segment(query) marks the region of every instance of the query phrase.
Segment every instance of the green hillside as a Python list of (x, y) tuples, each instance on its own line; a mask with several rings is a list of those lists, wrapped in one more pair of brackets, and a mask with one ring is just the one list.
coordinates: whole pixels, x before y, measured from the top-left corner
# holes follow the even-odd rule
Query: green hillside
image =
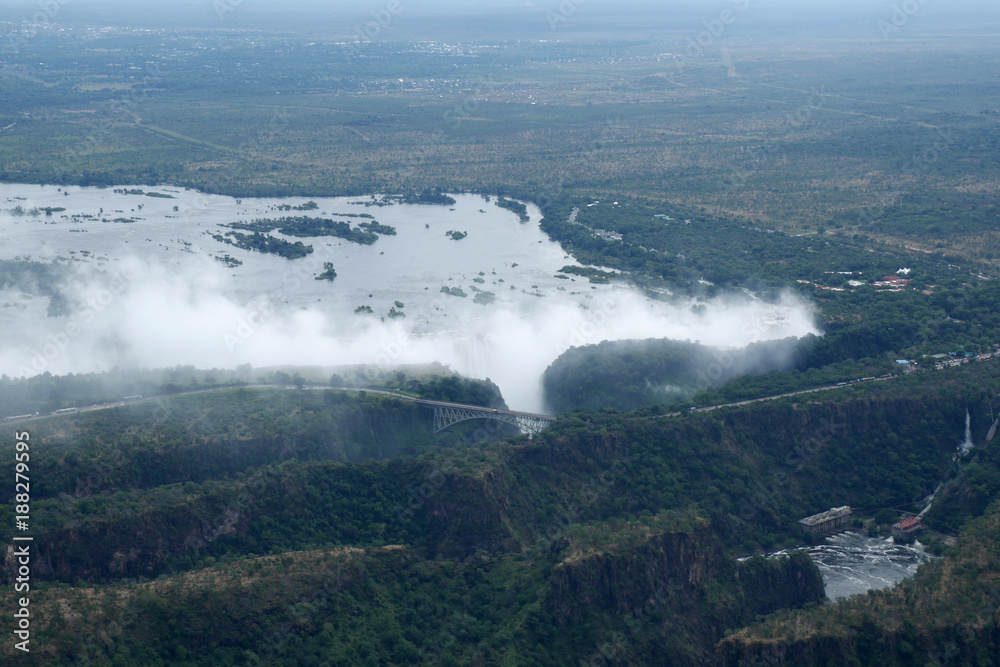
[[(808, 542), (796, 519), (839, 504), (868, 508), (908, 505), (942, 479), (957, 488), (973, 465), (952, 462), (968, 405), (978, 426), (1000, 374), (992, 364), (976, 364), (942, 374), (910, 377), (814, 395), (669, 418), (655, 408), (633, 413), (580, 411), (566, 415), (539, 436), (477, 444), (474, 430), (435, 440), (411, 403), (328, 392), (237, 389), (176, 398), (176, 409), (158, 422), (144, 405), (45, 420), (30, 428), (44, 490), (33, 505), (35, 647), (28, 664), (80, 661), (96, 664), (345, 664), (556, 664), (613, 658), (630, 664), (697, 664), (712, 657), (726, 634), (783, 609), (813, 605), (824, 598), (818, 572), (808, 559), (736, 561), (735, 556)], [(359, 415), (377, 415), (376, 448)], [(13, 507), (5, 504), (0, 525), (11, 526)], [(14, 605), (14, 591), (6, 586), (0, 604)], [(14, 446), (7, 444), (3, 457), (12, 462)]]

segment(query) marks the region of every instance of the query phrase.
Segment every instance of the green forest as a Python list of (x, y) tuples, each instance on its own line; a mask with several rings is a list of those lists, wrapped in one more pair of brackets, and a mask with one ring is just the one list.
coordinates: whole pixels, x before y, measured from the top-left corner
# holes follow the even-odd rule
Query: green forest
[(667, 405), (688, 400), (699, 392), (722, 386), (734, 378), (746, 375), (760, 375), (772, 371), (787, 371), (808, 366), (810, 353), (817, 343), (817, 338), (811, 335), (805, 338), (754, 343), (736, 350), (723, 350), (692, 343), (660, 339), (605, 342), (595, 345), (572, 348), (557, 359), (546, 369), (543, 379), (546, 400), (554, 412), (559, 413), (582, 407), (595, 409), (606, 407), (627, 411), (650, 405)]
[[(222, 225), (212, 236), (219, 244), (299, 260), (330, 239), (368, 246), (397, 231), (368, 213), (317, 213), (321, 197), (352, 196), (361, 211), (400, 203), (453, 208), (458, 194), (474, 193), (527, 223), (538, 211), (541, 230), (557, 244), (552, 273), (584, 290), (630, 288), (699, 316), (713, 299), (802, 304), (819, 334), (725, 350), (671, 340), (593, 341), (559, 355), (541, 379), (553, 424), (532, 435), (490, 418), (436, 429), (433, 410), (407, 397), (506, 409), (497, 384), (458, 376), (438, 363), (424, 367), (118, 368), (110, 372), (0, 379), (0, 468), (30, 471), (32, 653), (0, 645), (3, 664), (152, 666), (501, 665), (1000, 665), (1000, 440), (986, 441), (1000, 409), (1000, 238), (996, 196), (1000, 173), (996, 37), (990, 8), (945, 22), (928, 3), (889, 36), (877, 32), (892, 10), (882, 7), (845, 18), (810, 5), (806, 14), (736, 1), (722, 12), (650, 6), (635, 15), (582, 2), (536, 3), (489, 18), (428, 16), (414, 4), (347, 19), (330, 7), (295, 24), (292, 8), (268, 16), (260, 4), (229, 0), (201, 6), (211, 23), (145, 4), (94, 13), (63, 2), (0, 11), (0, 182), (117, 187), (152, 208), (166, 186), (238, 197), (298, 197), (259, 220)], [(797, 521), (835, 506), (852, 507), (851, 529), (885, 539), (894, 520), (926, 509), (922, 544), (935, 557), (900, 585), (835, 603), (827, 599), (819, 567), (800, 549), (820, 542)], [(15, 323), (24, 297), (46, 297), (49, 319), (73, 313), (80, 300), (75, 260), (40, 249), (31, 255), (0, 258), (0, 310)], [(0, 213), (11, 225), (51, 223), (64, 208), (7, 200)], [(18, 570), (11, 551), (0, 569), (0, 602), (8, 638)], [(0, 540), (13, 545), (18, 494), (9, 483), (0, 502)], [(416, 325), (418, 310), (407, 296), (387, 312), (393, 326)], [(379, 320), (360, 294), (349, 301), (361, 325)], [(87, 216), (129, 234), (136, 217)], [(470, 229), (447, 231), (462, 250), (478, 241)], [(333, 263), (324, 263), (323, 288), (341, 289)], [(489, 306), (498, 295), (472, 287), (472, 301)], [(138, 11), (169, 13), (151, 31)], [(90, 276), (97, 286), (115, 284), (111, 269)], [(468, 300), (462, 287), (441, 286), (440, 294)], [(973, 449), (958, 456), (968, 420)], [(379, 34), (353, 38), (371, 24)]]
[(218, 234), (212, 235), (216, 240), (243, 249), (269, 254), (274, 254), (292, 260), (302, 258), (313, 252), (313, 247), (298, 241), (290, 242), (255, 231), (250, 235), (232, 231), (222, 235)]
[[(969, 407), (975, 441), (982, 442), (1000, 374), (990, 363), (961, 367), (936, 378), (918, 374), (875, 385), (846, 387), (815, 401), (812, 394), (757, 406), (669, 416), (656, 406), (631, 413), (579, 409), (530, 440), (481, 423), (433, 436), (427, 411), (394, 398), (327, 390), (230, 389), (42, 420), (30, 426), (34, 475), (47, 481), (33, 505), (40, 586), (36, 594), (42, 652), (31, 659), (156, 664), (310, 664), (321, 657), (332, 664), (513, 662), (552, 665), (583, 660), (612, 643), (625, 661), (709, 660), (724, 635), (788, 607), (815, 606), (823, 597), (818, 573), (809, 559), (735, 561), (734, 556), (811, 542), (796, 519), (841, 503), (867, 511), (916, 503), (940, 481), (946, 484), (940, 511), (927, 517), (934, 527), (952, 535), (997, 500), (1000, 486), (995, 446), (958, 465), (952, 458)], [(481, 403), (498, 400), (494, 388), (457, 378), (399, 379), (388, 385), (415, 395)], [(272, 611), (251, 621), (246, 612), (261, 607)], [(67, 616), (60, 605), (89, 613)], [(12, 525), (7, 504), (0, 525)], [(4, 460), (13, 456), (13, 445), (3, 445)]]

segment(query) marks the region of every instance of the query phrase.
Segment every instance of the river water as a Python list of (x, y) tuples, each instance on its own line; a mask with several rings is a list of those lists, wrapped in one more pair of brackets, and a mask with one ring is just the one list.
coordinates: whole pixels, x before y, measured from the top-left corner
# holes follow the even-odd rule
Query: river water
[[(490, 378), (499, 385), (512, 408), (539, 412), (543, 407), (540, 377), (545, 368), (568, 347), (629, 338), (671, 338), (727, 347), (816, 332), (810, 308), (791, 297), (779, 304), (765, 304), (748, 295), (728, 295), (702, 304), (645, 293), (617, 282), (597, 285), (577, 276), (556, 276), (560, 267), (578, 264), (539, 229), (540, 211), (530, 205), (528, 223), (480, 195), (456, 195), (454, 206), (401, 205), (365, 206), (372, 198), (314, 198), (316, 210), (280, 210), (304, 204), (308, 199), (237, 199), (173, 187), (127, 186), (95, 188), (0, 184), (0, 259), (55, 261), (74, 267), (74, 277), (65, 288), (75, 306), (73, 314), (47, 318), (48, 298), (17, 289), (0, 290), (0, 372), (15, 376), (101, 371), (114, 365), (232, 367), (242, 363), (303, 365), (443, 363), (470, 377)], [(356, 225), (367, 219), (345, 215), (369, 214), (398, 231), (366, 246), (331, 237), (293, 238), (315, 247), (307, 258), (294, 260), (243, 250), (216, 240), (229, 223), (294, 216), (334, 218)], [(119, 277), (120, 288), (110, 295), (91, 275), (96, 268)], [(336, 281), (315, 280), (329, 261), (336, 268)], [(115, 189), (141, 189), (164, 197), (120, 193)], [(227, 254), (243, 264), (229, 267), (216, 259)], [(445, 235), (450, 231), (468, 232), (460, 241)], [(355, 314), (356, 308), (368, 306), (373, 315)], [(64, 208), (45, 215), (44, 207)]]
[[(872, 538), (860, 533), (851, 531), (827, 537), (823, 544), (802, 548), (808, 553), (822, 573), (826, 589), (826, 595), (832, 600), (839, 600), (874, 589), (888, 588), (913, 575), (920, 564), (930, 559), (919, 542), (910, 545), (896, 544), (889, 538)], [(784, 555), (788, 551), (780, 551), (768, 556)]]

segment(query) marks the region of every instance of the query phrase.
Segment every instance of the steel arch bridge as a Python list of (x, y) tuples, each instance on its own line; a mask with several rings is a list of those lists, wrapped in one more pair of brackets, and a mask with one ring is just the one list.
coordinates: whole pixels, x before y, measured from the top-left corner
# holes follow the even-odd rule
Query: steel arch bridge
[(485, 408), (479, 409), (468, 407), (434, 405), (434, 433), (438, 433), (459, 422), (475, 419), (491, 419), (516, 426), (524, 433), (535, 434), (540, 432), (556, 419), (552, 416)]

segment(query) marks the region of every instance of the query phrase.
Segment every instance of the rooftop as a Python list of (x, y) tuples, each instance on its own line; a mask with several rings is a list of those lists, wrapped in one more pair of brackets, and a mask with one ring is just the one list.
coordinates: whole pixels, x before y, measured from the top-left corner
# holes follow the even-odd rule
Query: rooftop
[(841, 506), (843, 507), (834, 508), (825, 512), (801, 519), (799, 523), (809, 526), (813, 526), (829, 520), (846, 516), (851, 514), (851, 510), (850, 506)]

